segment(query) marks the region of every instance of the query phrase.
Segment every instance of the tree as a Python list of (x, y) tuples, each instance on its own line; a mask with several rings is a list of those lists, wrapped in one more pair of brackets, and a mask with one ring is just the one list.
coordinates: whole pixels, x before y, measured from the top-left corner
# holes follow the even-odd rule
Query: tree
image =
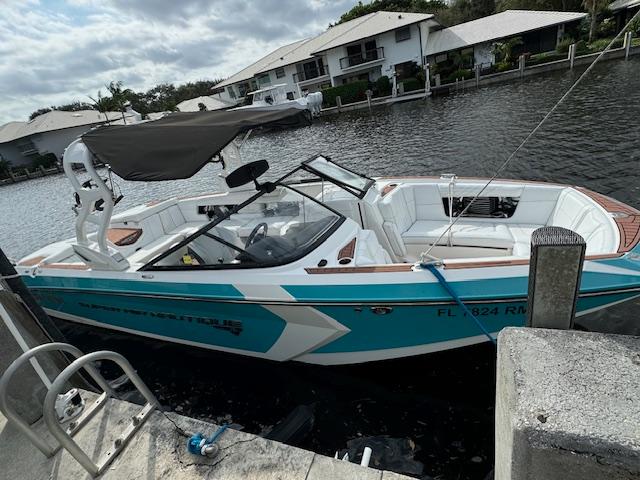
[(589, 43), (595, 39), (595, 34), (598, 22), (598, 15), (608, 6), (609, 2), (608, 0), (583, 0), (582, 4), (589, 13), (590, 18)]
[(45, 108), (41, 108), (33, 112), (29, 115), (29, 121), (30, 121), (41, 115), (52, 111), (52, 108), (51, 108), (43, 107)]
[(514, 47), (524, 44), (521, 37), (515, 37), (508, 40), (502, 42), (498, 42), (494, 43), (492, 52), (497, 60), (500, 59), (500, 62), (505, 63), (511, 63), (512, 61), (513, 51)]
[(126, 111), (126, 106), (130, 104), (129, 99), (133, 93), (131, 89), (123, 89), (123, 81), (112, 81), (109, 85), (105, 86), (111, 95), (111, 101), (114, 109), (122, 113), (122, 118), (124, 123), (126, 123), (124, 112)]
[(426, 13), (434, 13), (447, 8), (446, 3), (440, 0), (374, 0), (370, 3), (364, 4), (359, 0), (358, 4), (342, 15), (336, 24), (344, 23), (359, 17), (382, 10), (403, 12)]
[(108, 112), (113, 110), (112, 105), (113, 105), (111, 97), (104, 97), (101, 90), (99, 90), (96, 97), (87, 96), (93, 101), (94, 108), (100, 112), (105, 114), (105, 117), (108, 121), (107, 112)]

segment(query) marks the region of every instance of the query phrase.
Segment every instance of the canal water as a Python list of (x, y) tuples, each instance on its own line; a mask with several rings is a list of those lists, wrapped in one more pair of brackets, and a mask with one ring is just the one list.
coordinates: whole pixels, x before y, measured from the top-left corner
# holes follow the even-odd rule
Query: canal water
[[(75, 327), (69, 332), (75, 340), (80, 332), (84, 349), (112, 348), (124, 352), (166, 406), (203, 418), (238, 423), (250, 432), (263, 433), (302, 404), (310, 406), (314, 420), (308, 434), (300, 434), (291, 443), (328, 455), (372, 443), (377, 466), (426, 478), (459, 479), (484, 479), (491, 470), (493, 455), (494, 352), (489, 344), (440, 354), (367, 365), (331, 368), (292, 364), (277, 364), (144, 342), (137, 349), (123, 339), (96, 335)], [(323, 153), (367, 175), (455, 173), (460, 176), (490, 176), (569, 86), (580, 72), (557, 72), (512, 83), (471, 90), (448, 96), (319, 118), (308, 128), (257, 135), (249, 139), (242, 151), (247, 160), (265, 158), (271, 163), (270, 177), (278, 175), (315, 153)], [(500, 176), (582, 185), (640, 208), (640, 58), (599, 64)], [(47, 243), (73, 235), (72, 192), (64, 176), (53, 176), (0, 188), (0, 245), (10, 257), (18, 258)], [(219, 187), (218, 166), (208, 166), (189, 180), (143, 184), (118, 180), (125, 198), (116, 211), (153, 199), (215, 191)]]

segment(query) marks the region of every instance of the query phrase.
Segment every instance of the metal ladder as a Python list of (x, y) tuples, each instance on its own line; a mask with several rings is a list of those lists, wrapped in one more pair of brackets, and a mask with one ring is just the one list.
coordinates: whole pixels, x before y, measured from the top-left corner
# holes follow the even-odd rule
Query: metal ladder
[[(0, 410), (11, 424), (21, 431), (48, 458), (54, 456), (61, 447), (68, 451), (88, 473), (95, 477), (103, 473), (107, 467), (122, 450), (159, 404), (155, 397), (137, 374), (129, 362), (120, 354), (110, 351), (100, 351), (84, 355), (77, 347), (64, 343), (47, 343), (33, 348), (20, 355), (7, 369), (0, 379)], [(110, 397), (115, 397), (115, 393), (108, 383), (92, 364), (100, 359), (115, 362), (143, 396), (147, 402), (139, 412), (131, 418), (131, 422), (116, 440), (111, 448), (103, 456), (98, 464), (94, 463), (72, 438), (106, 403)], [(7, 394), (10, 381), (19, 368), (29, 362), (35, 367), (34, 356), (51, 351), (67, 352), (76, 359), (54, 379), (50, 386), (41, 378), (48, 390), (43, 405), (43, 418), (48, 430), (60, 444), (52, 446), (40, 436), (35, 431), (9, 404)], [(83, 368), (102, 390), (102, 394), (89, 405), (85, 406), (83, 413), (64, 428), (59, 422), (55, 409), (55, 403), (64, 386), (75, 373)]]

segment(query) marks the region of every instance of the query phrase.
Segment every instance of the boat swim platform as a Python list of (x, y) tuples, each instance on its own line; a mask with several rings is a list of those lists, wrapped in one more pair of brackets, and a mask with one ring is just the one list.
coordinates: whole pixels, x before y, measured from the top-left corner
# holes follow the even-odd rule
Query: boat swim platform
[[(107, 480), (149, 479), (272, 480), (410, 480), (405, 476), (387, 471), (383, 471), (336, 459), (229, 428), (217, 440), (220, 450), (217, 456), (211, 458), (193, 455), (187, 451), (187, 439), (175, 426), (190, 434), (200, 432), (207, 436), (217, 431), (220, 426), (173, 413), (165, 413), (155, 410), (131, 440), (99, 478)], [(64, 449), (60, 449), (52, 458), (47, 458), (0, 413), (0, 479), (22, 478), (36, 480), (92, 479), (91, 475)], [(111, 398), (103, 408), (74, 436), (74, 440), (95, 462), (110, 449), (127, 424), (140, 410), (140, 406), (126, 401)], [(55, 442), (40, 419), (32, 426), (51, 443)], [(97, 398), (97, 394), (86, 391), (80, 391), (87, 404)]]

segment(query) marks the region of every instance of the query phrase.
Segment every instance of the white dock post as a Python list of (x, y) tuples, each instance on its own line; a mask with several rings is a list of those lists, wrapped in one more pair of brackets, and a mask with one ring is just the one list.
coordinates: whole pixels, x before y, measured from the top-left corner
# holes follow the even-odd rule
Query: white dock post
[(531, 254), (529, 276), (528, 299), (528, 313), (527, 326), (542, 328), (571, 329), (573, 326), (586, 246), (584, 239), (573, 231), (559, 227), (543, 227), (534, 231), (531, 238)]
[(425, 94), (429, 93), (431, 89), (430, 68), (430, 64), (426, 63), (424, 67), (425, 69)]
[(525, 65), (525, 59), (524, 55), (520, 55), (519, 58), (519, 69), (521, 79), (524, 75)]
[(475, 65), (475, 79), (476, 87), (480, 86), (479, 85), (480, 75), (480, 69), (481, 65), (480, 64), (476, 64), (478, 65)]
[(569, 44), (568, 57), (570, 64), (570, 69), (573, 69), (574, 67), (576, 51), (576, 44), (574, 43), (570, 45)]
[(338, 112), (340, 112), (342, 107), (342, 101), (340, 96), (336, 96), (335, 101), (336, 99), (336, 104)]
[(629, 31), (625, 33), (624, 38), (625, 57), (625, 60), (628, 60), (629, 57), (632, 37), (632, 33), (633, 32)]

